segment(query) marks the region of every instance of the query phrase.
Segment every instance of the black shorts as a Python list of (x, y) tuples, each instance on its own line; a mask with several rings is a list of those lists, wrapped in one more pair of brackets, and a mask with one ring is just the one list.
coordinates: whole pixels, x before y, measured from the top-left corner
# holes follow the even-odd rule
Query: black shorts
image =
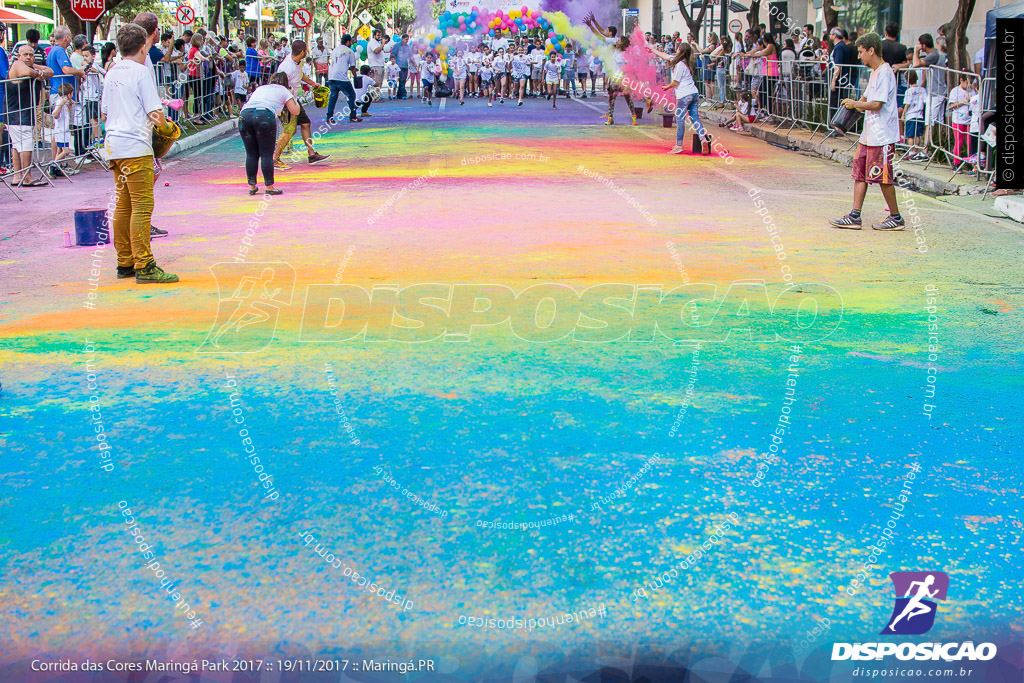
[(99, 120), (100, 116), (100, 101), (85, 100), (85, 117), (87, 121)]
[(300, 111), (297, 117), (296, 123), (300, 126), (303, 125), (308, 125), (312, 123), (310, 119), (305, 111), (304, 107), (300, 103)]

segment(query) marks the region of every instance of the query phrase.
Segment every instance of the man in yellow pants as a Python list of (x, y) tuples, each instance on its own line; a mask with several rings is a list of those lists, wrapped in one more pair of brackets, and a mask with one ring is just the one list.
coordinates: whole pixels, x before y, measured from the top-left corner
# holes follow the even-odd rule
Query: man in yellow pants
[(118, 258), (117, 277), (123, 279), (134, 277), (139, 284), (178, 282), (178, 276), (163, 271), (156, 263), (150, 247), (150, 221), (154, 204), (154, 162), (152, 140), (153, 128), (166, 135), (172, 135), (175, 125), (167, 121), (151, 70), (145, 66), (147, 37), (145, 29), (135, 23), (127, 23), (119, 29), (116, 40), (122, 60), (106, 73), (101, 105), (106, 122), (105, 146), (115, 178), (116, 204), (113, 216), (113, 240)]

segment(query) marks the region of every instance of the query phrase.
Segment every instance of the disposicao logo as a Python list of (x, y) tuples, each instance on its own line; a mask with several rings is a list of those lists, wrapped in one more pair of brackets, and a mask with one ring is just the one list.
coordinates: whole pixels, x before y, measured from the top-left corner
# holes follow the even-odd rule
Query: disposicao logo
[[(890, 574), (896, 596), (892, 612), (881, 635), (919, 635), (927, 633), (933, 627), (939, 602), (946, 599), (950, 580), (947, 574), (938, 571), (912, 572), (894, 572)], [(970, 641), (961, 643), (957, 642), (899, 643), (886, 642), (860, 643), (834, 643), (831, 660), (880, 660), (893, 654), (900, 660), (986, 661), (995, 657), (998, 648), (992, 643), (981, 643), (977, 645)]]

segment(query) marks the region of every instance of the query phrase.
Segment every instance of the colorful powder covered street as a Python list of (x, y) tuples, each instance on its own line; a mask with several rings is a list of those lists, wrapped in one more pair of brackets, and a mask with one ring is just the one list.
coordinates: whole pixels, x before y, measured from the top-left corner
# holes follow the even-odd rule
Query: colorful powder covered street
[[(153, 223), (171, 234), (152, 243), (158, 262), (181, 281), (163, 288), (114, 279), (114, 249), (62, 247), (74, 210), (110, 203), (111, 174), (94, 170), (18, 201), (3, 196), (0, 236), (0, 482), (0, 594), (5, 662), (10, 667), (50, 652), (98, 659), (185, 654), (436, 660), (447, 680), (505, 679), (559, 662), (650, 660), (685, 662), (793, 647), (800, 661), (841, 641), (875, 640), (892, 609), (891, 571), (939, 570), (952, 580), (929, 640), (1020, 641), (1020, 450), (1024, 434), (1013, 399), (1022, 395), (1022, 228), (920, 193), (899, 193), (904, 215), (920, 216), (918, 232), (830, 231), (827, 221), (850, 208), (849, 168), (712, 126), (718, 154), (668, 156), (675, 132), (649, 116), (604, 127), (605, 100), (495, 104), (450, 101), (386, 103), (360, 125), (312, 123), (328, 163), (279, 172), (280, 197), (247, 196), (237, 133), (168, 162), (156, 187)], [(579, 294), (603, 284), (641, 292), (624, 310), (628, 336), (603, 343), (515, 335), (508, 324), (473, 329), (472, 337), (390, 342), (387, 328), (397, 290), (415, 285), (494, 295), (554, 284)], [(686, 285), (678, 301), (689, 300), (674, 340), (653, 332), (660, 294)], [(484, 313), (476, 300), (458, 319), (423, 305), (421, 315), (451, 332)], [(158, 578), (124, 524), (127, 509), (171, 584)], [(375, 291), (372, 302), (328, 305), (329, 293), (345, 285)], [(204, 623), (194, 629), (167, 596), (172, 586)], [(342, 309), (369, 322), (358, 339), (341, 323)], [(871, 191), (864, 220), (884, 217), (881, 196)], [(874, 552), (875, 565), (857, 586), (856, 575)], [(808, 644), (807, 634), (823, 623), (828, 632)]]

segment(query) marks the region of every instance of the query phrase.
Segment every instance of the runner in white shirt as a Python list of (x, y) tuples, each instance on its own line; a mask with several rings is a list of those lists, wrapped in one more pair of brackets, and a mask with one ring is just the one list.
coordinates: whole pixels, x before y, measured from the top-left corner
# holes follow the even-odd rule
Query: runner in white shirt
[(505, 52), (504, 47), (497, 50), (492, 62), (492, 66), (495, 72), (495, 87), (500, 99), (500, 103), (504, 103), (504, 96), (507, 85), (506, 81), (507, 77), (506, 71), (507, 67)]
[(423, 96), (422, 101), (431, 106), (433, 101), (431, 101), (435, 79), (435, 72), (433, 60), (433, 55), (427, 53), (424, 57), (420, 66), (420, 75), (423, 86)]
[(355, 74), (356, 54), (351, 48), (352, 36), (344, 33), (338, 46), (332, 50), (327, 83), (330, 90), (330, 95), (326, 115), (326, 120), (329, 125), (335, 123), (334, 114), (339, 93), (345, 93), (347, 100), (347, 106), (350, 122), (359, 122), (363, 120), (356, 114), (355, 93), (351, 79)]
[(468, 65), (462, 50), (459, 50), (454, 58), (449, 61), (449, 67), (455, 83), (455, 94), (459, 99), (460, 105), (464, 105), (466, 86), (466, 80), (468, 76)]
[[(311, 135), (311, 121), (300, 102), (300, 110), (297, 116), (290, 117), (288, 122), (284, 125), (282, 133), (278, 140), (278, 146), (275, 152), (274, 161), (275, 169), (282, 170), (289, 168), (281, 159), (281, 154), (298, 127), (308, 152), (308, 163), (312, 165), (326, 161), (330, 156), (316, 153)], [(291, 54), (281, 62), (277, 71), (288, 76), (289, 88), (297, 97), (302, 83), (306, 83), (311, 87), (316, 87), (317, 83), (303, 73), (302, 66), (308, 51), (305, 41), (300, 40), (294, 40), (291, 46)]]
[(878, 184), (889, 209), (889, 217), (872, 227), (881, 231), (899, 231), (905, 229), (905, 222), (899, 213), (894, 182), (893, 161), (895, 146), (900, 137), (897, 102), (897, 85), (894, 71), (881, 57), (881, 41), (877, 34), (869, 33), (858, 38), (856, 44), (860, 61), (873, 70), (867, 87), (861, 100), (844, 99), (841, 104), (849, 109), (858, 109), (865, 112), (863, 128), (853, 166), (854, 191), (853, 210), (845, 216), (831, 221), (832, 227), (844, 229), (862, 229), (861, 211), (869, 184)]
[(525, 47), (519, 47), (517, 52), (511, 61), (512, 77), (514, 85), (514, 89), (518, 94), (518, 106), (523, 106), (527, 82), (529, 81), (531, 68), (530, 62), (526, 54)]
[(468, 92), (471, 97), (478, 97), (480, 93), (478, 72), (480, 67), (482, 55), (480, 53), (477, 46), (470, 47), (466, 57), (467, 66), (469, 74), (468, 79)]
[(552, 108), (557, 109), (556, 104), (562, 64), (562, 57), (560, 53), (552, 51), (543, 65), (544, 80), (548, 92), (547, 99), (552, 101)]

